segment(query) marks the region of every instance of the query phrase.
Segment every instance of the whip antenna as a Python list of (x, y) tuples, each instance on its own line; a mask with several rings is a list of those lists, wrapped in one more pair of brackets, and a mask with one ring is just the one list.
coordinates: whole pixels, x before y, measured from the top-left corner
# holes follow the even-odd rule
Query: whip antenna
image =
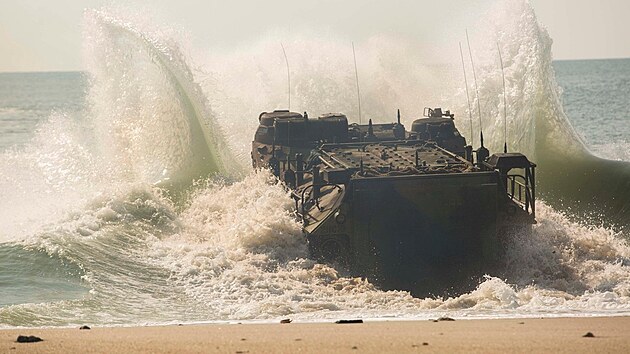
[(357, 90), (358, 107), (359, 115), (359, 124), (363, 123), (362, 122), (361, 111), (361, 104), (360, 93), (359, 82), (357, 65), (354, 44), (352, 41), (352, 44), (353, 55), (354, 61), (355, 75)]
[(287, 69), (288, 85), (288, 108), (290, 112), (291, 102), (291, 90), (290, 77), (290, 73), (289, 64), (285, 49), (282, 43), (280, 43), (281, 45), (284, 56)]
[(473, 125), (472, 108), (469, 95), (467, 79), (464, 60), (461, 42), (459, 42), (460, 55), (461, 57), (463, 71), (466, 88), (466, 93), (468, 105), (468, 110), (470, 122), (470, 134), (471, 144), (472, 146), (473, 132)]
[(484, 147), (483, 136), (482, 124), (482, 120), (480, 104), (480, 97), (477, 82), (475, 69), (471, 50), (467, 28), (466, 31), (466, 36), (468, 47), (471, 63), (472, 68), (476, 94), (477, 98), (477, 102), (479, 114), (480, 130), (480, 137), (481, 147)]
[(497, 42), (497, 49), (498, 51), (501, 68), (502, 77), (503, 83), (503, 92), (504, 114), (504, 153), (507, 153), (507, 114), (506, 91), (506, 86), (504, 69), (501, 52), (498, 41)]

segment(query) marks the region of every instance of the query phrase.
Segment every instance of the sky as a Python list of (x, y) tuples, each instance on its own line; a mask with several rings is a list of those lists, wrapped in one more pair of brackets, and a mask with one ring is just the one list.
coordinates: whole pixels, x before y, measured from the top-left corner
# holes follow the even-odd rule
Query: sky
[[(143, 9), (154, 21), (171, 25), (187, 31), (195, 47), (202, 49), (238, 48), (253, 42), (262, 35), (279, 27), (286, 31), (329, 31), (356, 42), (377, 34), (385, 34), (415, 37), (421, 40), (430, 40), (430, 28), (442, 26), (472, 26), (492, 2), (505, 0), (329, 0), (261, 0), (177, 0), (139, 0), (120, 2), (109, 0), (20, 0), (0, 0), (0, 72), (25, 71), (63, 71), (84, 69), (82, 58), (82, 21), (84, 9), (132, 3), (131, 7)], [(554, 41), (553, 48), (554, 59), (630, 58), (630, 41), (626, 40), (630, 32), (630, 0), (530, 0), (540, 21), (548, 30)]]

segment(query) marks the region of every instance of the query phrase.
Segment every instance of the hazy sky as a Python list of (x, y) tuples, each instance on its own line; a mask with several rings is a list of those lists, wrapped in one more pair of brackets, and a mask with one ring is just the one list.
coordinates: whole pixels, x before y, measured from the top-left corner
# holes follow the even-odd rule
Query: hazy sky
[[(79, 70), (83, 68), (81, 53), (83, 12), (85, 8), (98, 8), (112, 4), (133, 2), (135, 6), (147, 9), (163, 23), (175, 24), (189, 32), (195, 46), (201, 49), (245, 45), (277, 26), (294, 29), (324, 29), (356, 41), (380, 33), (417, 37), (426, 36), (428, 26), (472, 26), (477, 11), (481, 14), (494, 0), (392, 0), (388, 1), (360, 0), (266, 0), (262, 1), (228, 0), (129, 1), (95, 0), (0, 0), (0, 72), (15, 71), (36, 71)], [(553, 50), (555, 59), (578, 59), (630, 57), (630, 0), (530, 0), (540, 21), (547, 27), (554, 41)]]

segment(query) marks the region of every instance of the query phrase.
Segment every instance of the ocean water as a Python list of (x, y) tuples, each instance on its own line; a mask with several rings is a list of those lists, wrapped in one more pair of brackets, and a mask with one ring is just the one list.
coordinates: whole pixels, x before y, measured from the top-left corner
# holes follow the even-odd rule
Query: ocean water
[(592, 60), (560, 61), (554, 63), (557, 80), (563, 91), (563, 106), (571, 123), (576, 129), (582, 139), (592, 152), (601, 157), (611, 159), (630, 161), (630, 107), (626, 103), (630, 98), (630, 59), (611, 59), (607, 60)]
[(0, 100), (0, 150), (4, 151), (9, 148), (23, 146), (33, 137), (38, 125), (54, 112), (63, 112), (67, 114), (75, 114), (84, 109), (86, 93), (88, 89), (87, 75), (77, 72), (53, 72), (49, 73), (1, 73)]
[[(195, 56), (165, 24), (146, 24), (133, 14), (87, 11), (84, 26), (87, 71), (78, 73), (0, 73), (0, 327), (119, 325), (292, 319), (310, 321), (355, 317), (381, 319), (425, 319), (447, 315), (459, 318), (630, 315), (630, 234), (622, 227), (629, 222), (630, 108), (630, 59), (552, 62), (551, 40), (526, 1), (514, 1), (497, 5), (471, 34), (477, 68), (484, 134), (491, 149), (498, 152), (506, 139), (510, 149), (523, 151), (539, 165), (538, 224), (527, 234), (511, 235), (504, 264), (495, 273), (484, 276), (474, 291), (450, 298), (432, 297), (420, 299), (399, 291), (380, 291), (366, 279), (354, 278), (333, 267), (310, 259), (287, 193), (268, 173), (250, 170), (249, 146), (260, 111), (286, 107), (283, 57), (275, 55), (278, 40), (267, 38), (232, 53)], [(426, 45), (387, 37), (379, 37), (357, 45), (364, 57), (358, 70), (371, 73), (369, 80), (362, 80), (363, 116), (391, 122), (398, 107), (407, 125), (422, 112), (423, 105), (450, 107), (457, 115), (458, 128), (478, 146), (479, 120), (469, 118), (461, 68), (451, 63), (422, 65)], [(342, 110), (353, 120), (357, 115), (352, 63), (340, 56), (313, 57), (312, 52), (343, 52), (348, 45), (339, 39), (296, 34), (286, 43), (294, 63), (292, 109), (316, 114)], [(489, 35), (498, 38), (504, 58), (507, 87), (507, 117), (503, 118), (502, 84), (493, 41), (484, 41)]]

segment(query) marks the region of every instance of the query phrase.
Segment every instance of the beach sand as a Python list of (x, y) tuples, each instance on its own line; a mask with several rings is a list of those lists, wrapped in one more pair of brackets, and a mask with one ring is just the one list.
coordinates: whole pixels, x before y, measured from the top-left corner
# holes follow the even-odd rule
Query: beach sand
[[(86, 331), (77, 328), (21, 329), (0, 330), (0, 353), (125, 353), (136, 352), (159, 353), (189, 353), (210, 352), (233, 353), (311, 353), (331, 352), (364, 353), (406, 353), (435, 352), (497, 353), (512, 352), (531, 353), (548, 352), (557, 353), (596, 352), (617, 353), (630, 352), (630, 317), (517, 319), (435, 321), (409, 321), (367, 322), (359, 324), (311, 323), (271, 324), (214, 324), (174, 326), (93, 328)], [(31, 343), (16, 343), (17, 335), (34, 335), (42, 338), (43, 342)], [(590, 331), (595, 337), (582, 337)]]

